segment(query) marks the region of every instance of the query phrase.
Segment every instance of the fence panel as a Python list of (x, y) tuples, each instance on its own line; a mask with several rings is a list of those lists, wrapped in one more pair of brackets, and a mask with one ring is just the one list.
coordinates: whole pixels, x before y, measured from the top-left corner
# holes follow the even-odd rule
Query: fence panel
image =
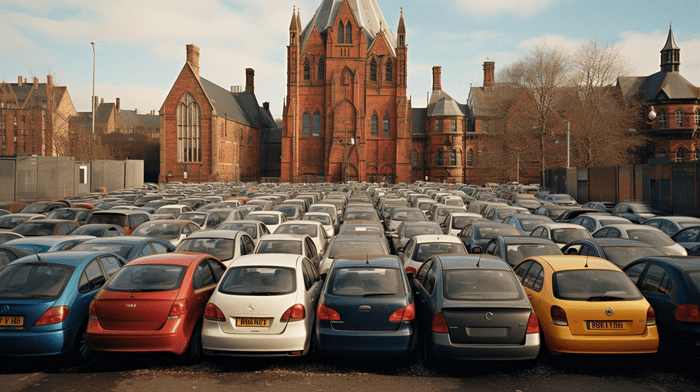
[(590, 201), (589, 196), (589, 176), (588, 169), (577, 169), (577, 200), (579, 204), (584, 204)]
[(15, 193), (16, 197), (15, 201), (29, 203), (34, 202), (38, 200), (37, 187), (38, 182), (37, 165), (37, 157), (23, 157), (16, 157), (16, 191)]
[(617, 200), (621, 200), (634, 199), (634, 191), (633, 193), (634, 185), (633, 166), (629, 165), (624, 166), (618, 166), (618, 185)]
[(0, 184), (3, 184), (0, 187), (0, 201), (4, 202), (8, 202), (15, 201), (15, 183), (16, 167), (16, 163), (14, 159), (0, 159)]
[(696, 171), (696, 163), (678, 163), (671, 166), (671, 182), (673, 186), (671, 194), (672, 206), (672, 213), (675, 215), (681, 215), (696, 216), (698, 212), (696, 202), (697, 198)]
[(589, 193), (590, 201), (598, 201), (617, 202), (617, 191), (615, 186), (617, 179), (617, 171), (615, 167), (598, 167), (596, 168), (589, 168)]

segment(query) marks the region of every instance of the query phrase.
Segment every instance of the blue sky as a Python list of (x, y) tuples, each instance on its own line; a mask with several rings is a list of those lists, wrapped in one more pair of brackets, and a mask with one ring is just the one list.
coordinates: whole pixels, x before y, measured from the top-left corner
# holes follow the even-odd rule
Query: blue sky
[[(123, 108), (146, 112), (160, 108), (166, 95), (185, 62), (185, 45), (192, 42), (201, 49), (200, 65), (202, 76), (223, 87), (245, 84), (245, 67), (256, 69), (256, 94), (260, 102), (269, 101), (274, 117), (280, 117), (286, 90), (286, 50), (289, 23), (293, 6), (300, 7), (302, 24), (306, 26), (321, 0), (131, 0), (109, 1), (81, 0), (0, 0), (0, 80), (16, 83), (19, 75), (31, 80), (35, 75), (43, 82), (49, 73), (54, 75), (54, 83), (67, 86), (77, 111), (89, 111), (92, 79), (92, 41), (100, 43), (96, 58), (96, 95), (111, 103), (119, 96)], [(595, 39), (620, 45), (637, 75), (649, 75), (659, 70), (659, 52), (665, 42), (670, 22), (681, 51), (681, 75), (700, 87), (700, 13), (698, 1), (589, 0), (377, 0), (387, 22), (395, 33), (403, 6), (409, 52), (408, 94), (413, 98), (413, 107), (425, 106), (427, 94), (431, 87), (431, 67), (442, 66), (442, 84), (445, 91), (461, 102), (466, 102), (470, 84), (481, 86), (483, 79), (482, 63), (488, 59), (496, 62), (496, 71), (524, 54), (532, 43), (546, 39), (549, 44), (563, 46), (572, 52), (581, 41)]]

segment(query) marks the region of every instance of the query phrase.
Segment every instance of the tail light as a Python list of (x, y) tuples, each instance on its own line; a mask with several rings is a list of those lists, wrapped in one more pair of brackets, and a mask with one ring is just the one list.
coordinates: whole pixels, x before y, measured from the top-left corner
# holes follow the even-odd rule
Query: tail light
[(652, 307), (650, 305), (647, 311), (646, 325), (649, 326), (655, 326), (656, 324), (656, 320), (655, 313)]
[(89, 318), (92, 319), (98, 319), (96, 311), (96, 304), (95, 300), (93, 300), (90, 305), (89, 310)]
[(698, 305), (692, 304), (683, 304), (677, 306), (674, 315), (675, 320), (683, 322), (700, 323), (700, 311)]
[(128, 235), (130, 235), (133, 230), (133, 227), (129, 226), (125, 227), (124, 226), (125, 233)]
[(69, 312), (69, 307), (65, 306), (57, 306), (49, 309), (36, 321), (35, 326), (55, 324), (65, 321), (68, 316)]
[(540, 330), (539, 327), (538, 319), (536, 313), (532, 312), (529, 318), (529, 319), (527, 327), (526, 334), (538, 334)]
[(563, 326), (568, 326), (568, 322), (566, 314), (563, 308), (555, 305), (551, 307), (551, 313), (552, 321), (554, 325)]
[(389, 321), (392, 322), (410, 321), (415, 319), (415, 304), (411, 302), (411, 304), (396, 311), (389, 317)]
[(319, 303), (316, 316), (319, 320), (340, 321), (341, 319), (339, 314), (334, 310), (325, 306), (325, 305)]
[(212, 303), (208, 303), (205, 308), (204, 314), (204, 318), (208, 320), (217, 321), (221, 322), (226, 320), (223, 313), (217, 306)]
[(448, 328), (445, 317), (443, 313), (438, 313), (433, 319), (431, 325), (431, 331), (437, 333), (449, 333)]
[(297, 321), (305, 319), (305, 308), (303, 304), (296, 304), (291, 307), (287, 309), (281, 317), (281, 321)]
[(413, 274), (415, 276), (417, 272), (415, 268), (411, 267), (407, 267), (406, 269), (405, 267), (405, 273), (408, 274)]

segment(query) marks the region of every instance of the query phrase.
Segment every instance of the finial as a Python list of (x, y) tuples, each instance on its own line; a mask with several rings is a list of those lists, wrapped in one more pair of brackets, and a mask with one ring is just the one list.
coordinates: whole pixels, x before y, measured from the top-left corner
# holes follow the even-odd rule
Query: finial
[(403, 12), (403, 7), (401, 7), (401, 15)]

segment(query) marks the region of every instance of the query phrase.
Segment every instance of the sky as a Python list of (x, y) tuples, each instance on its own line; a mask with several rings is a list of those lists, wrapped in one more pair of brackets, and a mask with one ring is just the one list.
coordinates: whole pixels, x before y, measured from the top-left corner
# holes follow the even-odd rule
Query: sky
[[(0, 80), (16, 84), (19, 75), (30, 81), (37, 76), (42, 83), (50, 73), (55, 85), (66, 85), (77, 111), (89, 111), (92, 83), (93, 47), (90, 42), (95, 42), (95, 95), (110, 103), (120, 98), (122, 108), (143, 113), (159, 109), (186, 61), (185, 45), (192, 43), (200, 48), (200, 75), (225, 88), (245, 84), (245, 68), (256, 69), (255, 90), (259, 102), (270, 102), (273, 116), (280, 119), (286, 91), (286, 47), (293, 6), (300, 8), (302, 25), (306, 26), (322, 0), (127, 0), (111, 1), (77, 0), (0, 0)], [(602, 0), (377, 0), (386, 21), (395, 34), (403, 7), (408, 49), (408, 92), (414, 107), (424, 107), (432, 84), (432, 66), (442, 66), (442, 89), (463, 104), (467, 101), (470, 85), (481, 86), (483, 81), (483, 61), (496, 61), (496, 70), (522, 57), (533, 44), (546, 40), (548, 45), (559, 45), (572, 52), (582, 42), (594, 39), (620, 46), (635, 71), (630, 75), (649, 75), (659, 71), (660, 53), (672, 23), (676, 43), (681, 49), (681, 74), (696, 86), (700, 86), (700, 13), (698, 1)]]

